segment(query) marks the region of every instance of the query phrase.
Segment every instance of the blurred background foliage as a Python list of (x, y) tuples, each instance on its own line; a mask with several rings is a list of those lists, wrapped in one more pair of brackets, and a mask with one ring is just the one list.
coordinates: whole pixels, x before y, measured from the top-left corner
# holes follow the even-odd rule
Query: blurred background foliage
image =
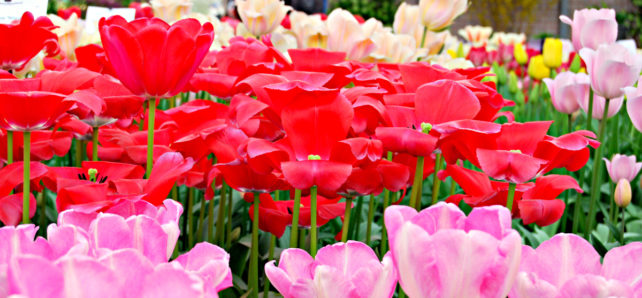
[(635, 40), (638, 45), (642, 45), (642, 0), (631, 0), (635, 10), (629, 11), (617, 11), (617, 20), (620, 25), (620, 29), (619, 31), (621, 34), (620, 38), (630, 38)]

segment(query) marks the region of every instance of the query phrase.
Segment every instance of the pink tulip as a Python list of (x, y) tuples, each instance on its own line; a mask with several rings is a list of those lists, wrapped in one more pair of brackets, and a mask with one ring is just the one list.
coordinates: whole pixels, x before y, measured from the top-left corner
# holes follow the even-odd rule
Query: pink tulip
[(636, 157), (632, 155), (631, 156), (627, 156), (619, 154), (615, 154), (611, 160), (611, 161), (605, 158), (604, 159), (608, 173), (613, 182), (616, 183), (621, 179), (624, 179), (628, 181), (633, 181), (639, 172), (642, 167), (642, 162), (636, 162)]
[(625, 87), (623, 90), (627, 98), (627, 111), (632, 122), (634, 126), (638, 131), (642, 132), (642, 76), (638, 82), (638, 88), (630, 87)]
[(520, 271), (510, 296), (519, 298), (528, 297), (634, 297), (632, 293), (639, 293), (642, 288), (642, 269), (639, 265), (642, 260), (642, 243), (633, 243), (610, 250), (605, 256), (603, 266), (600, 262), (600, 256), (589, 242), (574, 234), (559, 234), (544, 242), (536, 250), (524, 245)]
[[(603, 116), (604, 109), (606, 101), (604, 97), (594, 94), (594, 99), (592, 113), (592, 118), (600, 120)], [(622, 106), (624, 101), (624, 97), (619, 97), (610, 100), (609, 104), (608, 115), (607, 113), (608, 118), (612, 117), (619, 112)], [(579, 102), (581, 108), (585, 113), (589, 113), (588, 112), (589, 99), (587, 95), (583, 100)]]
[(584, 48), (589, 48), (595, 50), (602, 44), (611, 44), (616, 41), (618, 32), (618, 25), (615, 16), (615, 10), (611, 9), (584, 9), (580, 10), (575, 10), (573, 20), (566, 16), (560, 16), (560, 20), (564, 23), (572, 26), (572, 39), (575, 50), (578, 51)]
[(521, 256), (521, 239), (518, 233), (511, 229), (511, 216), (506, 208), (495, 206), (475, 208), (468, 217), (453, 204), (440, 203), (418, 212), (412, 208), (404, 206), (392, 206), (386, 209), (384, 218), (389, 235), (390, 248), (395, 266), (399, 274), (400, 284), (409, 297), (505, 297), (510, 290), (518, 270)]
[(281, 255), (278, 267), (274, 265), (274, 260), (265, 265), (265, 272), (270, 281), (285, 298), (296, 297), (392, 297), (396, 286), (397, 275), (388, 253), (381, 263), (370, 247), (360, 242), (349, 241), (345, 243), (339, 243), (321, 248), (316, 256), (316, 260), (306, 252), (300, 249), (286, 249)]
[(595, 50), (587, 48), (580, 50), (580, 56), (585, 61), (591, 81), (591, 85), (596, 94), (609, 99), (617, 98), (625, 95), (621, 88), (632, 86), (636, 81), (639, 76), (642, 69), (642, 57), (636, 53), (619, 44), (611, 44), (609, 45), (601, 45)]
[(230, 256), (225, 250), (209, 243), (199, 243), (188, 252), (178, 257), (175, 262), (181, 265), (187, 271), (199, 275), (205, 283), (205, 290), (208, 295), (214, 296), (220, 291), (226, 288), (233, 286), (232, 279), (232, 274), (228, 265)]
[(548, 88), (553, 105), (558, 112), (566, 114), (571, 114), (579, 109), (579, 102), (582, 102), (588, 99), (589, 94), (590, 82), (588, 75), (581, 73), (576, 74), (572, 72), (564, 72), (557, 75), (554, 80), (548, 78), (542, 79)]

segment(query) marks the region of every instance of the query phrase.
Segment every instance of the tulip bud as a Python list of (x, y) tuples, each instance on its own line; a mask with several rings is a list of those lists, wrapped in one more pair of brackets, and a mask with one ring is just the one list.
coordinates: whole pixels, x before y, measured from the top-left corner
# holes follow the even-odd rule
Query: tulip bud
[(516, 61), (521, 65), (525, 65), (528, 61), (528, 55), (522, 43), (515, 43), (514, 46), (514, 56)]
[(563, 45), (561, 40), (556, 38), (546, 38), (543, 48), (543, 57), (545, 65), (550, 68), (555, 69), (561, 66), (562, 62), (563, 49)]
[(630, 183), (628, 180), (624, 179), (620, 179), (617, 184), (615, 189), (614, 198), (616, 205), (622, 208), (626, 208), (630, 203), (631, 202), (632, 192), (631, 188)]
[(581, 63), (581, 59), (579, 55), (575, 55), (571, 64), (569, 68), (569, 70), (575, 73), (579, 73), (580, 72), (582, 68)]
[(544, 61), (544, 57), (541, 55), (539, 55), (532, 58), (531, 58), (530, 62), (528, 66), (528, 73), (531, 77), (535, 79), (540, 80), (544, 78), (549, 77), (550, 73), (550, 70), (546, 65)]
[(497, 77), (497, 81), (501, 84), (506, 84), (508, 80), (508, 75), (507, 77), (506, 71), (504, 67), (500, 67), (498, 63), (494, 61), (491, 67), (491, 68), (494, 74), (495, 73)]
[(512, 93), (516, 93), (519, 91), (518, 82), (518, 78), (515, 72), (513, 71), (511, 71), (509, 75), (508, 85), (509, 87), (509, 91)]

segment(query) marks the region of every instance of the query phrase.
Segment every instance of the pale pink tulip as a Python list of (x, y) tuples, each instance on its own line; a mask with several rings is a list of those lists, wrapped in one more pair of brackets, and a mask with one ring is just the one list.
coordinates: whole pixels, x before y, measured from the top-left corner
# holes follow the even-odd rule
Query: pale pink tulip
[(424, 25), (428, 30), (435, 31), (441, 31), (451, 25), (455, 18), (464, 13), (468, 8), (468, 1), (464, 0), (420, 0), (419, 5), (420, 15)]
[[(594, 93), (594, 99), (592, 113), (592, 118), (600, 120), (603, 117), (604, 109), (606, 102), (605, 98)], [(613, 117), (617, 113), (618, 113), (622, 106), (624, 101), (624, 97), (619, 97), (610, 100), (609, 105), (608, 113), (607, 114), (608, 118)], [(589, 99), (587, 95), (583, 100), (579, 102), (581, 109), (586, 113), (588, 113)]]
[(610, 161), (607, 158), (603, 158), (606, 164), (606, 167), (610, 177), (613, 182), (616, 183), (621, 179), (624, 179), (628, 181), (633, 181), (639, 172), (642, 167), (642, 162), (636, 162), (636, 157), (632, 155), (628, 156), (619, 154), (615, 154)]
[(632, 122), (635, 128), (640, 132), (642, 132), (642, 76), (638, 81), (638, 88), (630, 87), (625, 87), (623, 90), (627, 98), (627, 111)]
[(631, 294), (642, 291), (642, 267), (638, 266), (642, 260), (642, 243), (634, 243), (613, 249), (607, 253), (604, 259), (604, 265), (600, 264), (600, 256), (595, 250), (592, 245), (582, 238), (573, 234), (559, 234), (544, 242), (536, 249), (525, 246), (519, 273), (510, 296), (519, 298), (530, 297), (635, 297)]
[(384, 218), (389, 235), (390, 248), (395, 266), (399, 274), (400, 284), (409, 297), (505, 297), (510, 290), (518, 270), (521, 256), (521, 239), (518, 233), (511, 229), (511, 217), (508, 209), (498, 206), (475, 208), (468, 217), (453, 204), (439, 203), (418, 213), (414, 208), (403, 206), (392, 206), (386, 209)]
[(611, 44), (616, 41), (618, 32), (618, 25), (615, 16), (615, 10), (611, 9), (584, 9), (580, 10), (575, 10), (572, 21), (568, 16), (560, 16), (560, 20), (564, 23), (572, 26), (572, 39), (575, 50), (578, 51), (584, 48), (589, 48), (595, 50), (602, 44)]
[(557, 75), (554, 80), (547, 78), (543, 79), (543, 80), (547, 87), (551, 96), (551, 100), (555, 109), (561, 113), (568, 114), (572, 114), (580, 108), (579, 103), (585, 101), (589, 97), (590, 80), (587, 74), (580, 73), (576, 74), (571, 72), (564, 72)]
[(178, 257), (175, 262), (181, 265), (187, 271), (198, 275), (205, 283), (205, 292), (209, 295), (214, 295), (223, 289), (233, 286), (232, 279), (232, 274), (228, 265), (230, 257), (226, 251), (219, 247), (206, 242), (198, 244), (188, 252)]
[(580, 50), (580, 56), (585, 61), (593, 90), (596, 94), (606, 98), (612, 99), (624, 96), (623, 88), (631, 86), (635, 83), (642, 69), (642, 57), (636, 53), (619, 44), (611, 44), (609, 45), (600, 45), (597, 50), (586, 48)]
[(278, 267), (272, 261), (266, 264), (265, 269), (266, 274), (272, 284), (285, 298), (296, 297), (392, 297), (397, 281), (397, 275), (389, 255), (387, 253), (381, 263), (371, 248), (361, 242), (349, 241), (345, 243), (339, 243), (321, 248), (318, 252), (315, 260), (306, 252), (300, 249), (287, 249), (281, 254)]

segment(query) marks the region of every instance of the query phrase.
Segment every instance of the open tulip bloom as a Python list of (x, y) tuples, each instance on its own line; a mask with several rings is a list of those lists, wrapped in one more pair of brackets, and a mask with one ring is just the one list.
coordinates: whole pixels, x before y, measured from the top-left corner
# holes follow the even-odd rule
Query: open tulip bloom
[(466, 12), (470, 3), (462, 0), (420, 0), (416, 5), (400, 4), (388, 29), (382, 21), (339, 8), (325, 14), (306, 15), (278, 0), (235, 0), (240, 20), (213, 17), (191, 12), (192, 0), (154, 0), (149, 4), (132, 3), (136, 19), (113, 16), (100, 19), (94, 35), (88, 35), (78, 7), (64, 7), (51, 19), (26, 13), (10, 24), (0, 25), (0, 297), (250, 297), (282, 295), (286, 297), (642, 297), (642, 263), (640, 189), (642, 110), (642, 57), (623, 42), (616, 42), (618, 26), (613, 9), (585, 9), (560, 19), (572, 27), (572, 40), (547, 38), (540, 49), (532, 48), (525, 33), (495, 32), (497, 28), (468, 26), (459, 31), (464, 43), (447, 32), (456, 18)]

